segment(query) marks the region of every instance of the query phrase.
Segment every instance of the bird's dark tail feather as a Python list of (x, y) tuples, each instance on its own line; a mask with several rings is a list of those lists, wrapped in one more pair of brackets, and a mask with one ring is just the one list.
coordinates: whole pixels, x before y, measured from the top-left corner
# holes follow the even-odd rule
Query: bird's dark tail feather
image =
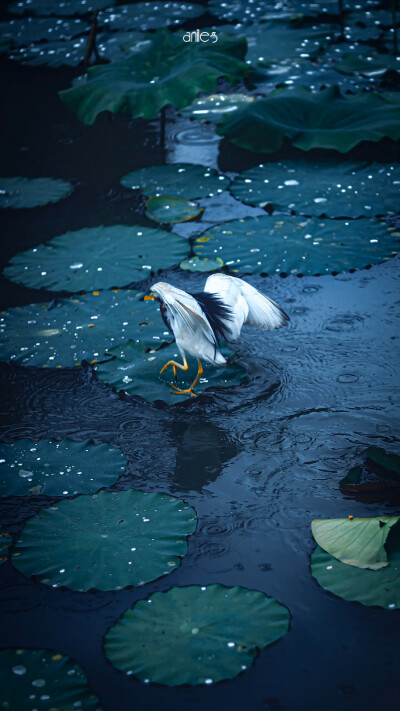
[(229, 341), (232, 333), (226, 322), (232, 320), (232, 313), (230, 308), (224, 304), (220, 297), (214, 294), (203, 292), (190, 294), (197, 300), (203, 310), (210, 324), (219, 346), (222, 340)]

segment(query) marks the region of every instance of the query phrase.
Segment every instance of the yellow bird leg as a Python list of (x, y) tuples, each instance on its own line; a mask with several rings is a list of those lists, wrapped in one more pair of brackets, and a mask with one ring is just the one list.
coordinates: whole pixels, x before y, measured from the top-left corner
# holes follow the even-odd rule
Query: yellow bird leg
[(203, 375), (204, 371), (200, 360), (198, 360), (198, 371), (197, 375), (195, 379), (191, 384), (191, 388), (194, 388), (198, 383), (201, 376)]
[(176, 386), (172, 383), (169, 383), (170, 386), (174, 389), (174, 393), (172, 394), (189, 394), (193, 396), (193, 397), (197, 397), (196, 393), (193, 391), (191, 387), (187, 389), (183, 390), (181, 390)]
[(189, 388), (184, 390), (181, 390), (174, 385), (175, 384), (170, 383), (171, 387), (173, 388), (175, 392), (174, 394), (190, 394), (194, 397), (196, 397), (197, 396), (193, 389), (197, 384), (204, 371), (200, 360), (198, 360), (198, 371), (197, 375), (195, 379), (191, 384)]
[(183, 365), (171, 360), (167, 362), (159, 372), (159, 375), (171, 365), (172, 366), (174, 371), (174, 375), (176, 376), (176, 369), (179, 368), (185, 371), (187, 370), (189, 366), (188, 365), (186, 359), (185, 355), (183, 358)]

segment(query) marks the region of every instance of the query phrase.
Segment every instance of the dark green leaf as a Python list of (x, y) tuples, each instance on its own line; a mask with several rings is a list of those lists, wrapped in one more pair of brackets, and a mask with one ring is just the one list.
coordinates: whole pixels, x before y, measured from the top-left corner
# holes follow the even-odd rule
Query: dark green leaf
[(216, 260), (208, 259), (201, 259), (198, 257), (194, 257), (184, 261), (180, 263), (180, 268), (192, 272), (212, 272), (217, 270), (224, 266), (224, 262), (219, 258), (214, 259)]
[(50, 16), (54, 15), (64, 17), (92, 14), (96, 10), (102, 9), (110, 6), (114, 4), (114, 0), (62, 0), (62, 2), (54, 2), (54, 0), (16, 0), (8, 6), (8, 10), (13, 13), (21, 15), (27, 13), (35, 15)]
[(120, 181), (123, 186), (132, 189), (141, 190), (144, 195), (148, 197), (155, 195), (167, 195), (171, 193), (175, 196), (190, 199), (196, 199), (215, 195), (226, 190), (230, 182), (228, 178), (211, 168), (206, 168), (202, 165), (195, 165), (187, 163), (177, 163), (169, 165), (149, 166), (132, 172), (124, 176)]
[(180, 198), (165, 196), (155, 196), (147, 199), (146, 204), (146, 216), (155, 221), (161, 223), (177, 223), (190, 221), (200, 216), (205, 211), (197, 203)]
[(14, 177), (10, 178), (0, 178), (0, 208), (29, 208), (46, 205), (48, 203), (54, 203), (70, 195), (73, 189), (71, 184), (62, 180), (58, 180), (50, 178), (40, 178), (32, 179), (20, 177)]
[(203, 6), (199, 4), (179, 1), (180, 2), (138, 2), (132, 5), (121, 5), (101, 13), (98, 21), (113, 30), (122, 30), (139, 29), (143, 31), (149, 30), (153, 30), (173, 25), (177, 25), (188, 20), (199, 16), (203, 14), (205, 10)]

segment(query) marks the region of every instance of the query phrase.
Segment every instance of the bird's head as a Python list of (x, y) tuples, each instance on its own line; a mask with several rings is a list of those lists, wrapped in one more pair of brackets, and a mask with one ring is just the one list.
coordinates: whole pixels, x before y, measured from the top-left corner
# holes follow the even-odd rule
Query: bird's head
[(151, 286), (151, 291), (150, 295), (145, 295), (143, 301), (156, 301), (162, 304), (164, 300), (163, 295), (170, 290), (168, 283), (159, 282)]

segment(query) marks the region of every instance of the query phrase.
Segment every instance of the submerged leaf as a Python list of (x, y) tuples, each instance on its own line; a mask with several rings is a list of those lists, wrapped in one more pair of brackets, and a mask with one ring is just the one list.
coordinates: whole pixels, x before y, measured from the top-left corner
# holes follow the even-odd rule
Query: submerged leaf
[(32, 179), (20, 177), (13, 177), (11, 178), (0, 178), (0, 208), (30, 208), (56, 202), (70, 195), (73, 189), (72, 185), (66, 181), (49, 178), (40, 178)]
[(253, 664), (259, 650), (280, 639), (288, 630), (290, 617), (289, 611), (275, 600), (260, 592), (240, 587), (230, 588), (218, 584), (214, 585), (173, 588), (166, 593), (155, 593), (147, 600), (137, 602), (132, 610), (128, 610), (105, 636), (105, 653), (113, 665), (127, 674), (133, 674), (143, 681), (174, 686), (184, 684), (210, 684), (234, 677)]
[(123, 453), (107, 444), (95, 445), (92, 441), (76, 442), (65, 439), (59, 442), (52, 440), (33, 441), (28, 439), (23, 439), (10, 444), (0, 444), (0, 496), (27, 496), (31, 495), (70, 496), (80, 493), (93, 493), (103, 487), (114, 485), (123, 472), (127, 463)]
[(57, 652), (46, 649), (2, 649), (0, 653), (0, 707), (9, 711), (27, 711), (36, 707), (43, 709), (57, 709), (57, 711), (70, 711), (77, 708), (83, 711), (101, 711), (100, 701), (95, 697), (87, 683), (87, 678), (81, 667), (68, 657)]
[(13, 565), (26, 576), (38, 576), (40, 582), (54, 587), (64, 586), (73, 590), (86, 591), (90, 589), (115, 590), (130, 586), (139, 586), (171, 572), (177, 568), (187, 551), (187, 536), (193, 533), (196, 525), (196, 512), (182, 501), (168, 495), (156, 492), (150, 493), (130, 489), (126, 491), (110, 492), (102, 491), (92, 496), (79, 496), (74, 499), (64, 500), (48, 509), (42, 509), (38, 515), (28, 520), (14, 548)]
[(146, 204), (146, 216), (155, 221), (161, 223), (177, 223), (190, 221), (197, 218), (204, 212), (204, 208), (200, 207), (197, 203), (180, 198), (165, 196), (155, 196), (147, 199)]
[(33, 288), (45, 288), (49, 290), (75, 292), (123, 286), (135, 281), (140, 281), (162, 269), (178, 263), (189, 253), (188, 241), (172, 232), (140, 226), (115, 225), (106, 227), (86, 228), (55, 237), (48, 242), (14, 256), (4, 271), (5, 276), (14, 281)]
[(386, 96), (375, 92), (352, 95), (342, 95), (338, 86), (331, 86), (313, 94), (308, 88), (300, 87), (292, 90), (284, 89), (273, 92), (267, 98), (256, 101), (226, 117), (219, 125), (218, 133), (226, 137), (235, 144), (255, 152), (271, 153), (280, 149), (285, 138), (289, 139), (294, 146), (306, 151), (316, 148), (334, 149), (342, 153), (347, 152), (363, 141), (377, 142), (387, 137), (395, 141), (400, 138), (400, 123), (398, 119), (399, 107)]
[(368, 568), (372, 570), (377, 570), (388, 565), (385, 543), (391, 528), (400, 521), (400, 516), (395, 517), (353, 518), (342, 519), (313, 520), (311, 526), (314, 538), (320, 547), (342, 562), (360, 568)]
[(123, 186), (132, 189), (140, 190), (146, 197), (172, 194), (178, 197), (189, 199), (197, 199), (212, 196), (227, 189), (230, 182), (228, 178), (214, 169), (194, 164), (182, 163), (169, 164), (150, 166), (134, 171), (124, 176), (120, 181)]
[(223, 77), (231, 83), (237, 82), (247, 71), (248, 67), (243, 61), (246, 49), (246, 39), (220, 36), (217, 45), (186, 44), (181, 37), (175, 37), (166, 30), (153, 35), (150, 46), (123, 61), (89, 69), (87, 82), (59, 93), (60, 97), (85, 124), (92, 124), (99, 113), (106, 110), (127, 115), (133, 118), (142, 117), (146, 119), (155, 118), (163, 107), (170, 104), (179, 109), (190, 104), (200, 91), (209, 92), (214, 89), (219, 78)]

